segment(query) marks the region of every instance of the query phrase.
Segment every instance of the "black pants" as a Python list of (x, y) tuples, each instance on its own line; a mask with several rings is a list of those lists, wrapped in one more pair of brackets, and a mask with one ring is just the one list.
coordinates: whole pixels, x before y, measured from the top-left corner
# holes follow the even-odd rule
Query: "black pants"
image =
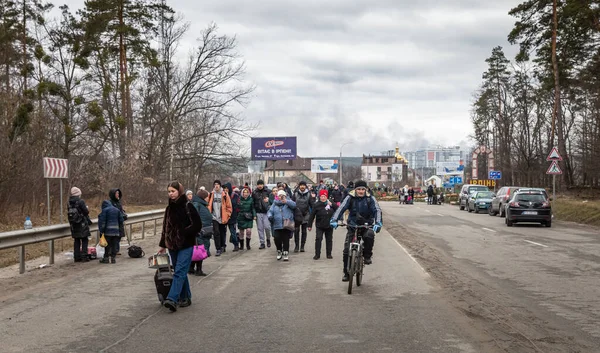
[[(363, 251), (363, 255), (366, 259), (372, 257), (372, 254), (374, 243), (375, 234), (373, 230), (369, 229), (358, 229), (358, 235), (363, 234), (363, 240), (364, 244)], [(347, 270), (349, 258), (349, 247), (352, 240), (354, 236), (355, 229), (350, 227), (349, 226), (345, 240), (343, 254), (344, 272), (348, 271)]]
[(107, 247), (105, 249), (104, 258), (108, 258), (109, 256), (113, 258), (116, 257), (117, 251), (117, 247), (120, 241), (120, 237), (118, 236), (107, 236), (106, 239), (108, 243)]
[(88, 238), (86, 237), (84, 238), (74, 238), (74, 252), (73, 250), (74, 259), (78, 260), (83, 258), (87, 256), (88, 252)]
[(216, 250), (222, 249), (222, 248), (226, 247), (226, 240), (227, 224), (221, 224), (216, 221), (213, 220), (213, 230), (215, 246)]
[[(308, 226), (307, 222), (295, 227), (294, 235), (295, 245), (297, 246), (302, 245), (302, 246), (306, 243), (307, 237), (307, 226)], [(300, 242), (300, 231), (302, 231), (301, 243)]]
[(320, 257), (321, 252), (323, 236), (325, 236), (326, 244), (326, 253), (327, 255), (331, 255), (332, 251), (332, 244), (333, 228), (330, 227), (326, 229), (316, 228), (315, 254)]
[(291, 231), (284, 229), (274, 230), (274, 239), (276, 247), (278, 251), (289, 251), (290, 235)]

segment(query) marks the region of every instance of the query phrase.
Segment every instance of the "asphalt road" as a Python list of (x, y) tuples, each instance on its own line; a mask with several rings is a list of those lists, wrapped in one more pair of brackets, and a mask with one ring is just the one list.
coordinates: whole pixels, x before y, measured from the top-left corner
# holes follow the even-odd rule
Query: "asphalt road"
[[(153, 273), (142, 259), (118, 258), (117, 265), (74, 264), (59, 260), (57, 266), (31, 271), (24, 275), (0, 273), (0, 352), (420, 352), (600, 352), (600, 306), (598, 277), (600, 246), (598, 231), (580, 226), (555, 222), (551, 229), (534, 226), (505, 227), (503, 219), (463, 212), (452, 206), (403, 205), (383, 202), (384, 230), (377, 235), (373, 265), (366, 267), (363, 286), (356, 288), (351, 296), (346, 293), (347, 285), (341, 281), (341, 252), (345, 230), (339, 229), (334, 235), (334, 260), (312, 260), (314, 232), (310, 232), (307, 253), (292, 254), (290, 263), (275, 261), (275, 249), (245, 251), (207, 260), (204, 268), (211, 274), (206, 278), (192, 277), (193, 306), (171, 313), (158, 304), (152, 279)], [(155, 249), (156, 238), (140, 243), (149, 254)]]
[[(68, 264), (30, 272), (25, 275), (0, 280), (0, 285), (6, 289), (0, 296), (0, 331), (2, 352), (309, 352), (497, 352), (492, 337), (478, 329), (469, 317), (449, 304), (443, 292), (430, 277), (385, 230), (377, 235), (374, 264), (366, 268), (363, 286), (355, 288), (353, 295), (346, 294), (348, 284), (341, 282), (341, 252), (343, 245), (344, 229), (339, 229), (334, 235), (334, 260), (312, 260), (314, 232), (310, 232), (307, 253), (292, 254), (290, 262), (276, 262), (274, 249), (258, 251), (256, 244), (252, 250), (235, 254), (230, 252), (219, 258), (211, 257), (204, 265), (211, 275), (205, 278), (193, 277), (193, 305), (172, 314), (158, 304), (153, 282), (153, 270), (146, 268), (145, 260), (119, 258), (117, 265), (83, 264)], [(149, 253), (154, 248), (149, 241), (144, 246)]]

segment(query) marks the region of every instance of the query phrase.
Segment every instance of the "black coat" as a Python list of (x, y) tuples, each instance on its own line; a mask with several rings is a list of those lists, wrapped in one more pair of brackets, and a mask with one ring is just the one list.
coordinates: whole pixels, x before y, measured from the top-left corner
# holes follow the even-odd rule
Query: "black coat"
[(334, 203), (341, 202), (343, 201), (344, 195), (342, 191), (340, 189), (336, 190), (335, 189), (331, 192), (330, 197)]
[(187, 196), (184, 194), (176, 200), (170, 200), (165, 212), (163, 223), (163, 227), (159, 246), (171, 250), (179, 250), (191, 247), (195, 245), (197, 234), (202, 230), (202, 222), (197, 210), (192, 203), (187, 201)]
[(313, 223), (316, 218), (316, 227), (320, 229), (329, 229), (331, 226), (330, 221), (334, 213), (337, 209), (337, 205), (333, 203), (328, 210), (326, 208), (327, 202), (324, 203), (319, 200), (314, 204), (309, 220), (308, 225), (312, 228)]
[(271, 194), (271, 192), (265, 185), (261, 191), (257, 188), (252, 192), (252, 196), (256, 213), (267, 213), (270, 207), (270, 206), (269, 202), (265, 202), (262, 200), (266, 197), (269, 198)]
[(71, 230), (71, 234), (73, 238), (86, 238), (91, 236), (89, 226), (91, 222), (89, 218), (89, 211), (83, 199), (77, 196), (71, 196), (68, 201), (69, 207), (73, 207), (77, 208), (79, 212), (83, 215), (83, 222), (79, 223), (70, 223)]

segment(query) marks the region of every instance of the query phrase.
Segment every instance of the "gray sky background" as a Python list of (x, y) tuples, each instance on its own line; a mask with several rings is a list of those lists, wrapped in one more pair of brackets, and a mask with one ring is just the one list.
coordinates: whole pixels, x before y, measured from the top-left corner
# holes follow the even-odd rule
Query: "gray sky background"
[[(507, 14), (520, 0), (483, 1), (477, 0), (376, 0), (372, 1), (356, 0), (217, 0), (213, 1), (171, 0), (169, 4), (191, 24), (184, 46), (192, 47), (201, 30), (214, 21), (223, 33), (237, 36), (240, 53), (247, 63), (247, 80), (257, 86), (252, 101), (245, 114), (249, 120), (262, 123), (256, 136), (298, 136), (298, 155), (303, 156), (339, 155), (340, 146), (345, 142), (354, 142), (344, 148), (344, 155), (358, 155), (393, 149), (398, 141), (402, 150), (412, 150), (432, 144), (450, 145), (467, 144), (472, 129), (469, 117), (472, 95), (478, 86), (492, 48), (497, 45), (504, 46), (510, 58), (515, 51), (509, 47), (506, 38), (515, 20)], [(81, 8), (83, 0), (65, 0), (72, 9)]]

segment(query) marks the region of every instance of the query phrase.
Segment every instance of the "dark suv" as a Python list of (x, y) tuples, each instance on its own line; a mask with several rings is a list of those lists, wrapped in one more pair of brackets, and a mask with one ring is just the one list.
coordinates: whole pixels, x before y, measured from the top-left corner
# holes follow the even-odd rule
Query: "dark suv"
[(542, 191), (517, 191), (506, 208), (506, 216), (505, 221), (507, 226), (510, 227), (515, 223), (520, 222), (529, 222), (540, 223), (547, 227), (551, 227), (552, 215), (552, 209), (549, 200)]
[(486, 186), (479, 185), (473, 184), (465, 184), (467, 185), (463, 185), (459, 196), (459, 204), (460, 210), (464, 210), (467, 204), (469, 195), (474, 191), (490, 191), (488, 187)]
[(513, 186), (507, 186), (500, 188), (500, 189), (492, 201), (491, 207), (489, 208), (488, 212), (490, 216), (495, 216), (499, 213), (501, 217), (505, 217), (506, 212), (505, 205), (508, 204), (517, 190), (519, 190), (519, 187)]

